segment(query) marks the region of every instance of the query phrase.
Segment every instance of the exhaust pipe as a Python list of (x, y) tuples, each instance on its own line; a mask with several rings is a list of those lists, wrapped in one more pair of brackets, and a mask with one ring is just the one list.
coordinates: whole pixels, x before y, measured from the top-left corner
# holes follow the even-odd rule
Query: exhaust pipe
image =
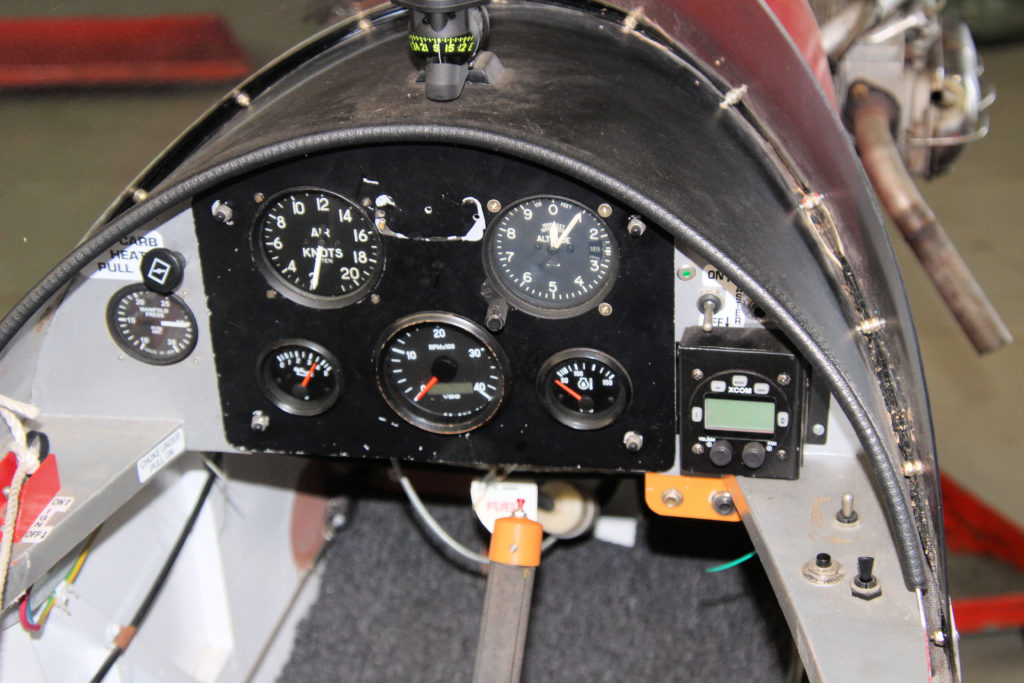
[(889, 96), (861, 82), (851, 86), (847, 112), (852, 123), (857, 149), (871, 183), (885, 208), (900, 230), (979, 355), (995, 351), (1011, 342), (1012, 336), (934, 214), (918, 190), (904, 165), (897, 148), (892, 129), (897, 117), (897, 107)]

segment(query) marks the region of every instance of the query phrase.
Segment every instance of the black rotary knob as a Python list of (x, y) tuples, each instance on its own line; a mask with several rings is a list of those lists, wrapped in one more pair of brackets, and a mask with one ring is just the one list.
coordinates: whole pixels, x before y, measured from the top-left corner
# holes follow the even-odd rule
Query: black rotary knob
[(712, 446), (709, 452), (709, 458), (713, 464), (719, 467), (725, 467), (732, 461), (733, 455), (733, 448), (730, 442), (723, 440), (717, 440)]
[(750, 469), (758, 469), (764, 464), (766, 457), (766, 448), (761, 442), (753, 441), (747, 443), (743, 448), (741, 452), (741, 459), (744, 465)]

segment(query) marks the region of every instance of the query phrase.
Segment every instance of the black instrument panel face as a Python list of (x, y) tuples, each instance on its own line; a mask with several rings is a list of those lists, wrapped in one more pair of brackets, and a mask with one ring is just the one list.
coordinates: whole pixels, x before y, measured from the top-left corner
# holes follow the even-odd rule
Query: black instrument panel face
[[(419, 144), (351, 148), (288, 162), (249, 175), (198, 197), (193, 204), (226, 436), (240, 450), (351, 457), (390, 457), (468, 465), (513, 464), (546, 468), (642, 471), (667, 469), (674, 462), (676, 437), (673, 242), (653, 225), (637, 238), (626, 229), (633, 212), (571, 179), (520, 160), (463, 147)], [(565, 373), (547, 361), (566, 351), (582, 349), (602, 363), (591, 368), (573, 351)], [(555, 403), (537, 387), (549, 376), (562, 382)], [(604, 395), (617, 397), (614, 409), (595, 408), (587, 402)], [(644, 438), (640, 450), (627, 449), (625, 436), (631, 432)], [(291, 354), (296, 339), (304, 345)]]

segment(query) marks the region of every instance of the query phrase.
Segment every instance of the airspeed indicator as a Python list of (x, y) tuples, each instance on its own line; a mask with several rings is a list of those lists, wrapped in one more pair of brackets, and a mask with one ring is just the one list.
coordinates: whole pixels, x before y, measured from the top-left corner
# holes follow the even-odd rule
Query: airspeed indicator
[(375, 284), (383, 269), (384, 257), (381, 237), (361, 207), (339, 195), (319, 189), (302, 189), (289, 191), (269, 200), (257, 220), (253, 235), (256, 264), (286, 297), (306, 305), (322, 308), (340, 307), (361, 299)]

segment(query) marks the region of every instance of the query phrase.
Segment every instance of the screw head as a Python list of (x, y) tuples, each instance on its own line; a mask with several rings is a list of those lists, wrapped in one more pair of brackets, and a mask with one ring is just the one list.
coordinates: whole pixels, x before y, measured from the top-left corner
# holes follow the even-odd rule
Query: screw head
[(644, 439), (643, 435), (637, 432), (631, 430), (626, 432), (623, 438), (623, 443), (627, 450), (634, 453), (639, 451), (643, 447)]
[(662, 502), (669, 508), (674, 508), (680, 505), (683, 501), (683, 496), (681, 492), (676, 489), (667, 489), (662, 492), (661, 498)]
[(705, 449), (704, 445), (698, 442), (698, 443), (693, 444), (692, 449), (691, 447), (691, 452), (696, 455), (700, 455), (704, 453)]
[(812, 426), (812, 433), (817, 436), (822, 436), (825, 432), (825, 426), (819, 423), (817, 423)]
[(500, 211), (502, 207), (502, 205), (500, 201), (496, 199), (491, 199), (487, 201), (486, 207), (488, 211), (492, 213), (496, 213)]
[(234, 100), (237, 105), (244, 108), (249, 106), (251, 104), (251, 100), (250, 96), (243, 92), (239, 92), (234, 96)]
[(726, 491), (718, 491), (713, 494), (711, 500), (711, 504), (713, 508), (719, 515), (728, 516), (735, 512), (735, 506), (731, 494)]
[(780, 373), (777, 378), (778, 383), (782, 386), (788, 386), (791, 381), (791, 376), (787, 373)]
[(253, 201), (258, 204), (258, 203), (262, 203), (265, 199), (265, 195), (261, 192), (256, 192), (253, 197)]
[(380, 303), (382, 301), (382, 297), (378, 294), (377, 293), (373, 293), (370, 297), (370, 302), (375, 305)]
[(267, 414), (260, 410), (257, 410), (252, 413), (250, 426), (252, 431), (257, 432), (264, 432), (269, 426), (270, 419)]
[(696, 368), (691, 372), (691, 376), (693, 380), (698, 381), (702, 380), (704, 378), (704, 374), (702, 370), (698, 368)]
[(612, 315), (613, 309), (611, 305), (605, 302), (600, 304), (597, 309), (599, 314), (606, 317)]
[(598, 215), (603, 218), (608, 218), (612, 213), (612, 208), (608, 203), (603, 203), (597, 207)]

